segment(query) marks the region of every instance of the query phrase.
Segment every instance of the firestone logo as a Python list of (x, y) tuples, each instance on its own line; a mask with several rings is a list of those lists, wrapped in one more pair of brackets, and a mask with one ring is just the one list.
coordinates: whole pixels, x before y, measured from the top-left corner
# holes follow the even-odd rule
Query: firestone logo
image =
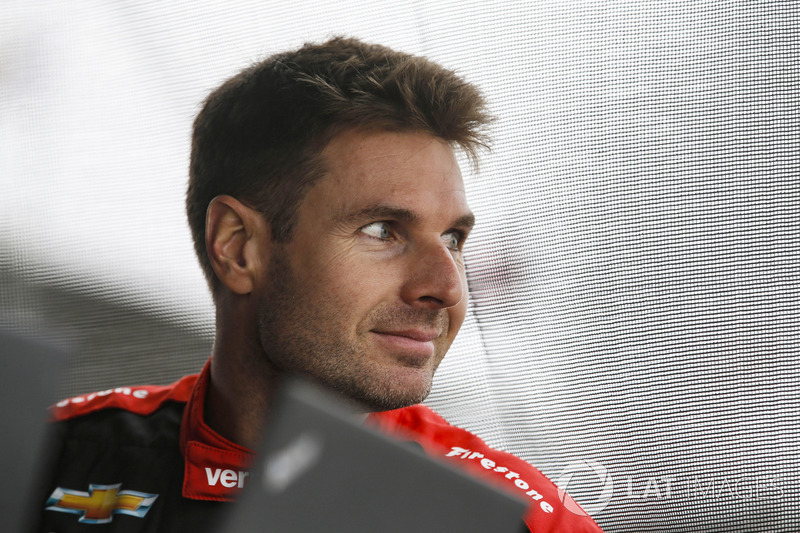
[(86, 396), (78, 396), (71, 398), (64, 399), (56, 404), (56, 407), (64, 407), (70, 404), (78, 404), (86, 402), (90, 402), (96, 398), (99, 398), (113, 394), (121, 394), (127, 396), (131, 396), (137, 399), (145, 399), (149, 394), (148, 390), (140, 389), (134, 390), (128, 387), (119, 387), (119, 388), (96, 392), (90, 394)]

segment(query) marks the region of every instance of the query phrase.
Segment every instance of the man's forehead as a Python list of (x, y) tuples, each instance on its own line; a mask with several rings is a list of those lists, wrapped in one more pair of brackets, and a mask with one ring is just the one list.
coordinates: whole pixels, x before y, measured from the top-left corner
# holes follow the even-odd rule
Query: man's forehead
[[(474, 216), (468, 205), (465, 191), (461, 188), (437, 186), (420, 178), (420, 184), (398, 183), (388, 180), (383, 180), (376, 177), (351, 186), (341, 185), (328, 188), (328, 192), (337, 192), (327, 196), (326, 201), (331, 208), (335, 218), (341, 221), (359, 221), (383, 219), (389, 219), (413, 223), (424, 222), (431, 219), (443, 219), (455, 225), (471, 227), (474, 222)], [(338, 185), (332, 182), (328, 185)]]
[(393, 218), (417, 218), (435, 211), (453, 219), (469, 217), (471, 213), (467, 204), (465, 189), (460, 170), (452, 150), (446, 142), (426, 134), (411, 133), (348, 131), (335, 137), (322, 153), (325, 172), (318, 182), (314, 192), (318, 202), (332, 208), (338, 218), (356, 217), (370, 214), (377, 215), (382, 210)]

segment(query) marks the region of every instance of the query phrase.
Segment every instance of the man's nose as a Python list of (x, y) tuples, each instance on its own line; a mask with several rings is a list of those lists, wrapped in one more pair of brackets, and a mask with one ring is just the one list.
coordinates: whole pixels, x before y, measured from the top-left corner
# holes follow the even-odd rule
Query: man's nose
[(465, 296), (466, 289), (463, 266), (450, 249), (438, 238), (436, 242), (416, 243), (414, 252), (408, 256), (407, 277), (402, 289), (402, 297), (407, 304), (417, 307), (432, 308), (448, 308), (457, 305)]

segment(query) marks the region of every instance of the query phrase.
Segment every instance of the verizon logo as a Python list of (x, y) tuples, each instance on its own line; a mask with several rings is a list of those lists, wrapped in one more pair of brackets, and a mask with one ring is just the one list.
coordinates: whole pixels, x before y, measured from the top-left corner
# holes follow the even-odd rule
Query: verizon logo
[(244, 487), (246, 478), (249, 476), (250, 472), (246, 471), (236, 471), (229, 469), (222, 469), (218, 468), (213, 470), (209, 467), (205, 467), (205, 471), (207, 479), (208, 485), (214, 488), (218, 484), (226, 488), (232, 488), (236, 487), (240, 488)]

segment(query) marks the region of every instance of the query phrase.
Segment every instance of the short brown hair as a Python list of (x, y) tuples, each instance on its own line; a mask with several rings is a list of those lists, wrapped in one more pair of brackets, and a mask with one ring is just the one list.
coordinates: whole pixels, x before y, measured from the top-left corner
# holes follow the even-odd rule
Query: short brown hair
[(336, 37), (322, 44), (307, 44), (295, 51), (277, 54), (249, 67), (225, 82), (209, 95), (194, 122), (189, 183), (186, 202), (188, 219), (200, 263), (213, 290), (217, 282), (205, 249), (205, 219), (207, 207), (214, 197), (225, 193), (260, 211), (270, 225), (273, 241), (288, 242), (291, 238), (296, 210), (308, 189), (325, 171), (318, 156), (326, 144), (342, 129), (356, 127), (394, 131), (422, 131), (458, 146), (474, 161), (478, 148), (488, 146), (484, 128), (490, 120), (481, 92), (454, 73), (429, 60), (351, 38)]

